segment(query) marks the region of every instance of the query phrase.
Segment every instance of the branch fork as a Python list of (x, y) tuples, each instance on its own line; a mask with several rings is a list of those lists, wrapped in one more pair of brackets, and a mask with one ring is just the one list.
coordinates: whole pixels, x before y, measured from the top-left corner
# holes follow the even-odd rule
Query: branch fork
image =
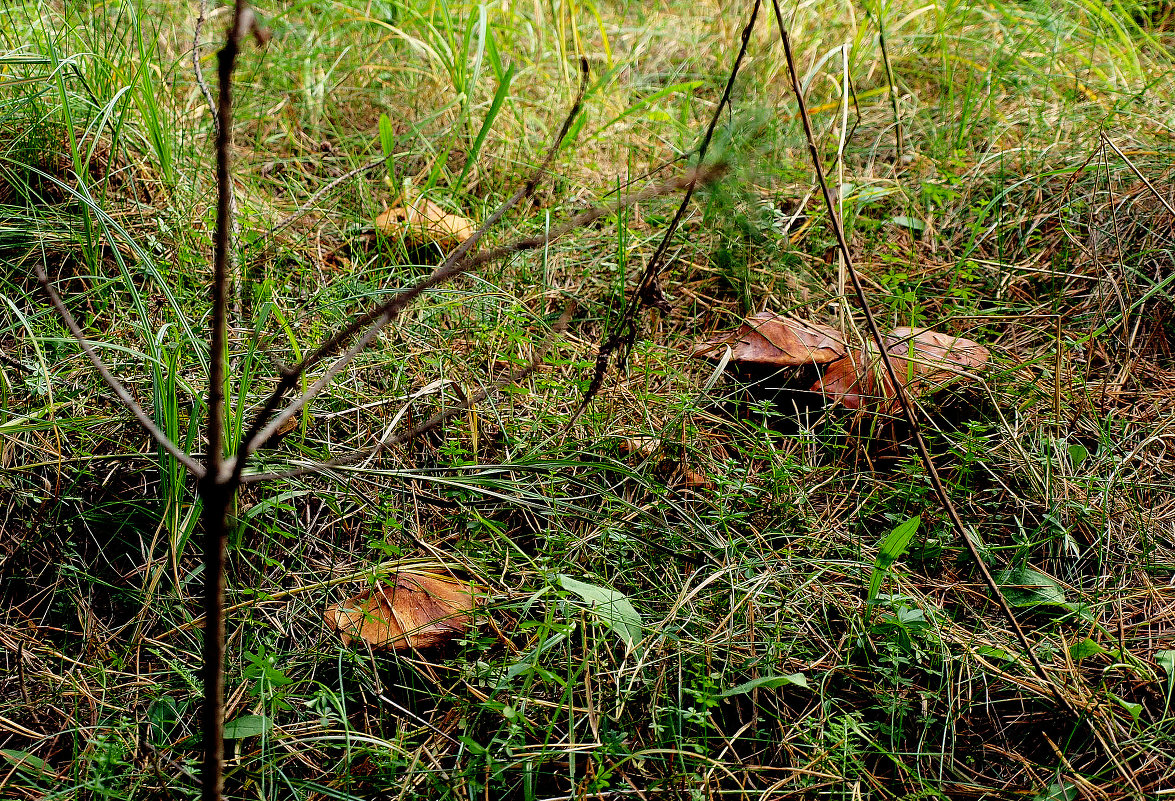
[[(196, 479), (196, 490), (201, 499), (204, 559), (203, 670), (204, 698), (200, 715), (204, 750), (200, 781), (203, 801), (222, 801), (224, 782), (225, 646), (225, 569), (228, 533), (228, 514), (242, 485), (320, 472), (377, 457), (388, 448), (406, 442), (458, 415), (503, 387), (521, 380), (540, 366), (553, 339), (549, 337), (526, 365), (401, 435), (386, 434), (373, 447), (327, 461), (272, 473), (245, 473), (248, 460), (358, 356), (397, 315), (429, 289), (504, 257), (543, 247), (570, 232), (635, 203), (681, 190), (691, 193), (697, 184), (714, 180), (723, 172), (721, 167), (699, 167), (678, 178), (631, 195), (611, 205), (594, 207), (539, 235), (481, 251), (473, 251), (488, 230), (512, 208), (533, 195), (549, 169), (582, 106), (588, 82), (587, 60), (581, 60), (581, 81), (577, 97), (543, 161), (517, 191), (505, 201), (431, 275), (339, 329), (298, 364), (278, 367), (279, 383), (258, 409), (232, 457), (225, 452), (229, 277), (233, 224), (231, 149), (233, 129), (233, 73), (241, 46), (247, 35), (263, 46), (270, 38), (245, 0), (236, 0), (225, 43), (218, 55), (219, 94), (214, 112), (217, 197), (209, 348), (210, 352), (204, 458), (202, 463), (166, 436), (101, 359), (54, 288), (44, 269), (37, 267), (37, 278), (51, 303), (91, 363), (95, 371), (151, 438)], [(304, 392), (283, 405), (285, 398), (308, 372), (342, 351)], [(574, 308), (570, 305), (553, 329), (556, 334), (564, 331)], [(202, 89), (206, 91), (194, 46), (193, 65)], [(204, 18), (202, 5), (196, 34)], [(369, 164), (346, 177), (374, 167)]]

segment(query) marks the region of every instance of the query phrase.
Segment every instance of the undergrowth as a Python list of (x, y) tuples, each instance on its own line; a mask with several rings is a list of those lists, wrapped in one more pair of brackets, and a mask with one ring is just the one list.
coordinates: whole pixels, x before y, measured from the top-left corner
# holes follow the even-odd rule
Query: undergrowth
[[(429, 293), (264, 453), (269, 466), (343, 456), (488, 386), (554, 337), (544, 368), (433, 433), (368, 463), (244, 491), (234, 512), (229, 571), (229, 796), (242, 798), (1079, 797), (1153, 796), (1171, 785), (1175, 620), (1171, 429), (1175, 416), (1169, 9), (1157, 3), (916, 3), (852, 5), (786, 8), (829, 173), (875, 311), (887, 326), (927, 326), (983, 342), (995, 357), (980, 382), (925, 400), (934, 460), (1054, 681), (1108, 740), (1066, 716), (1031, 668), (938, 505), (902, 424), (826, 405), (806, 372), (740, 373), (687, 357), (692, 345), (764, 308), (835, 325), (857, 339), (861, 330), (803, 144), (777, 33), (761, 18), (713, 150), (731, 167), (723, 183), (699, 193), (673, 243), (665, 282), (672, 313), (645, 312), (632, 360), (571, 427), (601, 339), (620, 322), (627, 295), (673, 214), (675, 198), (651, 200), (540, 251), (515, 257)], [(191, 65), (195, 4), (130, 0), (106, 3), (8, 2), (0, 12), (0, 751), (2, 795), (15, 798), (165, 798), (196, 795), (200, 566), (194, 481), (143, 435), (99, 381), (31, 277), (41, 264), (105, 358), (174, 442), (197, 448), (208, 374), (204, 338), (213, 216), (211, 114)], [(472, 4), (370, 1), (260, 6), (270, 44), (242, 54), (237, 100), (235, 300), (231, 337), (230, 427), (240, 427), (288, 365), (338, 325), (427, 272), (442, 254), (376, 236), (371, 221), (404, 187), (479, 221), (537, 166), (576, 89), (579, 56), (592, 67), (585, 110), (560, 150), (545, 188), (491, 237), (535, 234), (604, 197), (629, 192), (686, 164), (721, 92), (749, 5)], [(440, 650), (393, 655), (342, 645), (322, 611), (376, 577), (423, 565), (448, 570), (489, 588), (493, 597), (464, 638)], [(640, 616), (639, 631), (591, 606), (566, 578), (622, 593)], [(210, 81), (226, 14), (215, 8), (201, 30), (198, 60)], [(384, 155), (384, 162), (299, 208), (318, 188)], [(568, 301), (577, 309), (566, 336), (551, 333)], [(889, 536), (919, 519), (907, 547)]]

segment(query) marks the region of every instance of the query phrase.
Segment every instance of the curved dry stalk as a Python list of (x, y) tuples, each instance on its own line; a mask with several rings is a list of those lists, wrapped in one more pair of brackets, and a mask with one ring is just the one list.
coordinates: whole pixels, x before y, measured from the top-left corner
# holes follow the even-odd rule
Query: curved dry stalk
[[(608, 206), (599, 206), (583, 212), (544, 234), (483, 251), (450, 265), (440, 267), (429, 276), (361, 318), (363, 325), (370, 326), (361, 338), (300, 396), (293, 401), (253, 436), (243, 442), (233, 466), (235, 476), (240, 475), (244, 460), (256, 450), (325, 388), (393, 318), (426, 290), (490, 262), (518, 253), (543, 247), (574, 231), (633, 204), (714, 180), (725, 171), (724, 165), (716, 165), (696, 168), (677, 178), (637, 193)], [(348, 329), (361, 327), (349, 324)]]
[(52, 287), (47, 274), (42, 266), (36, 265), (35, 272), (39, 283), (48, 296), (59, 316), (66, 325), (103, 381), (114, 393), (119, 400), (130, 412), (156, 443), (181, 464), (193, 475), (199, 479), (204, 477), (205, 469), (194, 459), (167, 436), (135, 401), (128, 390), (112, 373), (90, 345), (80, 326)]
[[(670, 307), (659, 285), (662, 262), (692, 197), (694, 186), (690, 185), (687, 189), (661, 241), (646, 265), (637, 286), (626, 307), (620, 324), (606, 338), (599, 348), (588, 388), (578, 407), (564, 428), (570, 428), (580, 417), (601, 389), (613, 353), (620, 351), (618, 370), (621, 369), (636, 339), (636, 316), (644, 306), (652, 306), (666, 313)], [(723, 111), (729, 103), (734, 84), (744, 59), (761, 4), (761, 0), (754, 0), (753, 8), (741, 35), (740, 48), (733, 64), (721, 97), (697, 150), (698, 164), (704, 160)]]
[(200, 0), (198, 14), (194, 27), (191, 60), (195, 78), (208, 107), (212, 120), (214, 140), (218, 134), (219, 122), (217, 108), (205, 79), (199, 62), (200, 54), (200, 47), (199, 40), (202, 28), (206, 19), (207, 5), (207, 0)]
[(1102, 131), (1100, 134), (1101, 139), (1124, 161), (1129, 168), (1144, 185), (1155, 198), (1161, 203), (1170, 214), (1175, 215), (1175, 207), (1157, 190), (1149, 179), (1144, 175), (1130, 158)]
[[(1001, 612), (1008, 622), (1034, 671), (1047, 687), (1059, 706), (1076, 720), (1082, 720), (1082, 713), (1065, 694), (1048, 672), (1033, 648), (1001, 588), (995, 579), (944, 486), (923, 435), (915, 405), (899, 376), (885, 344), (885, 340), (875, 319), (848, 247), (846, 236), (827, 183), (795, 63), (790, 37), (783, 19), (778, 0), (771, 0), (782, 43), (810, 157), (841, 254), (872, 339), (877, 345), (886, 373), (893, 384), (905, 419), (911, 430), (916, 448), (932, 486), (955, 532), (964, 544)], [(1093, 734), (1102, 746), (1102, 750), (1140, 798), (1142, 791), (1133, 775), (1119, 760), (1114, 747), (1107, 740), (1092, 716), (1087, 721)]]

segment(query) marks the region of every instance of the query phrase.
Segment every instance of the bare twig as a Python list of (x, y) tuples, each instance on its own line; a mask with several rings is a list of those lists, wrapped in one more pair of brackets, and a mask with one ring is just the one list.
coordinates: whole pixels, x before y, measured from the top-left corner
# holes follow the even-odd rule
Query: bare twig
[[(460, 404), (436, 413), (423, 423), (404, 433), (382, 439), (375, 446), (341, 457), (281, 472), (249, 474), (243, 475), (241, 481), (244, 485), (273, 480), (286, 479), (322, 472), (376, 458), (389, 448), (411, 441), (439, 427), (449, 420), (473, 407), (503, 388), (518, 383), (538, 369), (553, 343), (549, 337), (536, 351), (526, 365), (495, 381), (485, 388), (467, 396)], [(575, 306), (570, 304), (553, 327), (551, 333), (556, 335), (565, 332)]]
[[(579, 406), (568, 423), (568, 427), (574, 424), (590, 404), (601, 388), (613, 353), (619, 352), (618, 369), (623, 369), (623, 365), (636, 339), (636, 316), (644, 306), (649, 305), (668, 313), (669, 305), (659, 285), (662, 262), (692, 197), (694, 186), (692, 183), (687, 189), (670, 224), (657, 248), (646, 265), (636, 288), (629, 300), (621, 321), (600, 346), (589, 386)], [(750, 16), (742, 32), (740, 48), (732, 67), (719, 102), (716, 107), (697, 151), (699, 166), (704, 159), (724, 108), (729, 104), (734, 84), (740, 69), (761, 4), (761, 0), (755, 0)]]
[(71, 332), (92, 364), (95, 370), (124, 406), (129, 410), (136, 420), (160, 446), (197, 478), (202, 478), (205, 474), (205, 469), (195, 460), (168, 438), (132, 397), (129, 391), (111, 372), (90, 345), (77, 321), (65, 306), (53, 288), (43, 267), (38, 264), (35, 269), (38, 280), (59, 315)]
[(899, 166), (904, 155), (904, 141), (902, 125), (897, 104), (897, 90), (889, 58), (885, 33), (884, 16), (885, 11), (884, 7), (879, 7), (877, 11), (877, 20), (879, 35), (879, 47), (882, 55), (884, 68), (888, 85), (888, 94), (894, 119), (896, 142), (896, 161)]
[(218, 199), (214, 246), (214, 273), (213, 277), (205, 473), (198, 486), (201, 495), (204, 536), (204, 617), (203, 679), (205, 696), (202, 711), (202, 733), (204, 757), (202, 767), (202, 796), (205, 801), (220, 801), (223, 792), (224, 760), (225, 563), (228, 530), (227, 513), (239, 485), (224, 470), (224, 434), (228, 299), (230, 279), (230, 248), (233, 226), (233, 187), (231, 179), (231, 155), (233, 124), (232, 75), (243, 38), (251, 31), (259, 40), (263, 39), (252, 11), (243, 0), (237, 0), (225, 44), (218, 54), (219, 98), (215, 146)]
[(192, 65), (196, 81), (206, 101), (212, 120), (214, 138), (218, 135), (219, 127), (219, 120), (215, 102), (204, 77), (200, 62), (200, 46), (199, 41), (202, 28), (206, 18), (207, 0), (200, 0), (198, 15), (194, 27), (192, 51)]
[[(278, 384), (259, 410), (242, 440), (233, 475), (239, 479), (247, 458), (272, 436), (275, 431), (326, 385), (322, 382), (316, 382), (313, 395), (299, 399), (293, 413), (287, 408), (277, 420), (270, 421), (286, 393), (294, 389), (305, 372), (337, 351), (367, 327), (372, 327), (328, 372), (332, 376), (345, 367), (398, 312), (425, 290), (500, 256), (496, 256), (480, 261), (465, 258), (492, 226), (496, 224), (513, 206), (532, 195), (549, 168), (581, 107), (586, 91), (589, 74), (587, 60), (581, 62), (581, 81), (578, 94), (544, 160), (522, 187), (495, 210), (472, 235), (460, 244), (430, 276), (411, 289), (342, 328), (299, 363), (283, 371)], [(518, 251), (505, 251), (503, 255)]]
[(841, 254), (871, 336), (877, 345), (885, 369), (913, 434), (916, 446), (935, 491), (943, 505), (954, 528), (969, 550), (988, 586), (1041, 677), (1051, 683), (1044, 666), (1040, 663), (1000, 588), (994, 579), (941, 481), (923, 437), (915, 408), (891, 359), (887, 345), (869, 305), (868, 300), (853, 261), (834, 201), (830, 194), (794, 61), (790, 38), (783, 20), (778, 0), (772, 0), (790, 74), (811, 158)]
[(1144, 185), (1165, 208), (1170, 214), (1175, 215), (1175, 207), (1158, 192), (1151, 182), (1126, 155), (1103, 131), (1100, 136), (1106, 144), (1118, 154)]
[[(1008, 622), (1034, 670), (1049, 689), (1060, 707), (1078, 721), (1082, 715), (1049, 674), (1037, 655), (1007, 600), (983, 558), (975, 542), (945, 488), (923, 436), (915, 406), (896, 370), (881, 332), (873, 315), (862, 283), (854, 265), (845, 234), (827, 183), (797, 72), (789, 34), (783, 20), (778, 0), (771, 0), (782, 42), (810, 156), (841, 254), (871, 336), (877, 346), (887, 375), (893, 387), (913, 436), (916, 448), (935, 493), (942, 505), (953, 528), (967, 549), (997, 605)], [(1137, 781), (1119, 761), (1114, 749), (1091, 718), (1089, 726), (1109, 759), (1141, 796)]]
[(4, 364), (25, 374), (30, 372), (29, 368), (18, 360), (0, 352), (0, 364)]

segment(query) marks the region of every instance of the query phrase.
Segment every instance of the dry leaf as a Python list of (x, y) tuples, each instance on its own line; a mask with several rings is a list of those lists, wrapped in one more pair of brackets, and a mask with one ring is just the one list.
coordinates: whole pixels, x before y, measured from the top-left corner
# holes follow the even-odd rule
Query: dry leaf
[(679, 489), (709, 489), (713, 488), (713, 483), (707, 476), (688, 467), (683, 465), (674, 477), (673, 486)]
[[(640, 436), (623, 438), (619, 444), (620, 451), (625, 455), (645, 459), (655, 459), (653, 466), (656, 472), (666, 479), (668, 486), (678, 489), (701, 489), (713, 487), (713, 481), (706, 475), (691, 464), (691, 454), (683, 447), (680, 454), (676, 453), (679, 449), (671, 447), (672, 456), (664, 452), (666, 444), (660, 437)], [(696, 441), (704, 450), (708, 450), (710, 459), (723, 461), (729, 458), (729, 454), (721, 443), (703, 437)]]
[(652, 458), (661, 448), (662, 444), (661, 439), (657, 437), (641, 436), (624, 438), (620, 443), (620, 449), (623, 454), (628, 455), (634, 455), (644, 458)]
[(846, 356), (847, 350), (840, 333), (831, 327), (765, 311), (753, 315), (733, 333), (701, 344), (693, 352), (693, 357), (721, 358), (724, 345), (732, 345), (731, 363), (770, 365), (780, 367), (792, 367), (810, 364), (825, 364)]
[(377, 649), (405, 650), (439, 645), (467, 629), (476, 602), (472, 585), (436, 574), (401, 572), (395, 576), (395, 582), (390, 586), (379, 582), (371, 589), (344, 602), (328, 607), (324, 613), (327, 624), (340, 632), (344, 645), (357, 637)]
[[(897, 328), (885, 336), (886, 347), (896, 372), (909, 393), (915, 396), (932, 392), (945, 382), (982, 368), (991, 356), (986, 348), (970, 340), (923, 329)], [(875, 344), (870, 342), (867, 347), (830, 365), (822, 378), (812, 387), (812, 391), (821, 392), (841, 402), (848, 409), (859, 409), (866, 397), (882, 398), (877, 410), (881, 412), (893, 412), (900, 408), (900, 402)]]
[(373, 223), (379, 233), (390, 236), (402, 236), (410, 246), (434, 243), (442, 247), (453, 247), (471, 236), (475, 229), (471, 221), (461, 216), (449, 213), (435, 203), (424, 197), (406, 205), (398, 204), (379, 215)]

